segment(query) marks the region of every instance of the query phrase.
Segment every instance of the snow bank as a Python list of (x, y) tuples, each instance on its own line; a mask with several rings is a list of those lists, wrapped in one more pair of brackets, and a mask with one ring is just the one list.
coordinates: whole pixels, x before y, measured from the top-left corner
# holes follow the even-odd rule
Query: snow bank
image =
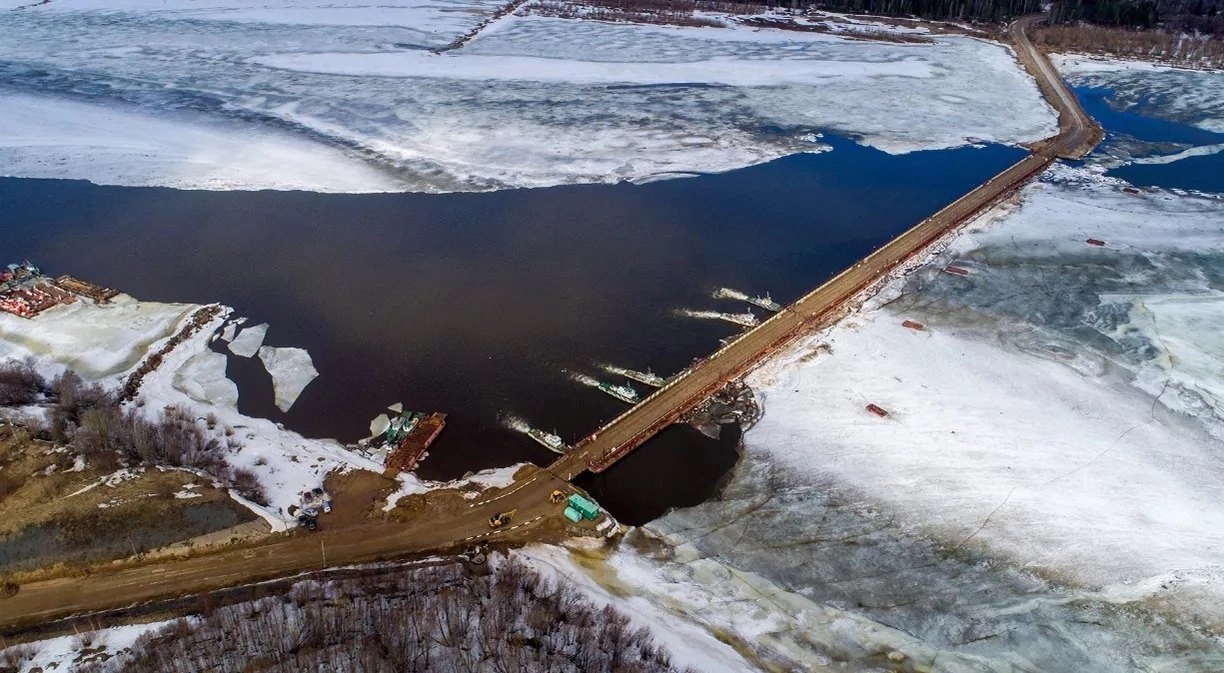
[(145, 404), (141, 408), (151, 417), (168, 404), (182, 407), (200, 419), (214, 414), (219, 422), (212, 431), (222, 443), (230, 447), (225, 459), (232, 467), (250, 469), (257, 477), (268, 495), (269, 505), (261, 506), (235, 496), (236, 500), (267, 520), (274, 530), (283, 530), (294, 524), (286, 513), (289, 506), (297, 504), (300, 491), (319, 486), (327, 474), (335, 470), (366, 469), (381, 473), (383, 466), (348, 450), (333, 440), (308, 438), (284, 429), (271, 421), (244, 416), (235, 409), (193, 399), (176, 384), (193, 375), (195, 368), (191, 363), (202, 353), (211, 352), (207, 344), (229, 317), (224, 311), (211, 323), (171, 351), (164, 359), (161, 367), (146, 376), (138, 396)]
[[(746, 436), (747, 447), (797, 475), (842, 485), (932, 536), (1080, 585), (1133, 596), (1138, 585), (1151, 588), (1176, 607), (1224, 624), (1218, 550), (1224, 543), (1224, 509), (1217, 495), (1224, 486), (1224, 465), (1215, 447), (1223, 438), (1220, 374), (1224, 367), (1223, 317), (1215, 273), (1224, 266), (1224, 201), (1158, 192), (1135, 196), (1078, 171), (1062, 171), (1081, 180), (1041, 184), (1025, 190), (1026, 202), (999, 224), (986, 217), (927, 268), (885, 291), (888, 304), (845, 322), (780, 356), (752, 376), (767, 413)], [(1191, 590), (1163, 587), (1154, 580), (1177, 570), (1205, 578)], [(964, 278), (939, 272), (951, 260), (972, 272)], [(928, 324), (919, 332), (900, 326), (905, 318)], [(888, 410), (887, 419), (866, 412), (868, 402)], [(1088, 237), (1104, 240), (1105, 248), (1086, 245)], [(814, 349), (824, 343), (832, 355)]]
[[(388, 496), (382, 511), (390, 511), (395, 508), (399, 501), (406, 496), (438, 489), (463, 489), (470, 486), (475, 486), (483, 490), (495, 488), (505, 488), (513, 483), (514, 474), (526, 464), (522, 463), (506, 467), (483, 470), (449, 482), (441, 482), (423, 481), (414, 474), (401, 472), (397, 477), (400, 486)], [(479, 494), (472, 492), (473, 497)]]
[(172, 119), (113, 104), (82, 103), (53, 97), (6, 93), (0, 97), (0, 174), (16, 177), (85, 179), (100, 184), (218, 190), (251, 188), (332, 192), (369, 192), (398, 190), (399, 183), (371, 166), (335, 148), (266, 127), (249, 127), (214, 117), (178, 115)]
[[(688, 610), (701, 611), (702, 601), (686, 604), (687, 595), (677, 592), (678, 584), (665, 584), (657, 573), (642, 572), (644, 564), (635, 566), (633, 557), (620, 554), (611, 563), (622, 574), (609, 583), (612, 587), (600, 583), (563, 548), (534, 544), (513, 553), (543, 575), (574, 584), (595, 604), (612, 606), (628, 617), (633, 626), (648, 629), (654, 637), (654, 641), (669, 652), (675, 665), (708, 672), (757, 670), (736, 651), (693, 620)], [(626, 595), (631, 591), (648, 591), (650, 597)]]
[(315, 368), (308, 352), (303, 349), (290, 347), (278, 348), (264, 346), (259, 349), (258, 356), (271, 376), (273, 381), (276, 406), (283, 412), (289, 411), (307, 385), (317, 377), (319, 373)]
[(341, 191), (463, 191), (595, 182), (640, 181), (739, 168), (795, 153), (825, 150), (815, 134), (828, 129), (892, 153), (986, 142), (1026, 143), (1055, 133), (1055, 117), (1006, 47), (957, 36), (939, 36), (933, 44), (892, 44), (773, 29), (665, 27), (512, 16), (501, 19), (464, 47), (437, 57), (426, 53), (481, 20), (494, 3), (392, 2), (386, 12), (365, 3), (293, 3), (287, 8), (227, 2), (192, 4), (180, 0), (135, 12), (137, 3), (58, 2), (12, 15), (12, 29), (0, 35), (0, 59), (26, 65), (6, 78), (6, 86), (59, 99), (5, 96), (0, 135), (24, 139), (0, 152), (12, 175), (79, 177), (112, 184), (161, 184), (210, 188), (302, 188)]

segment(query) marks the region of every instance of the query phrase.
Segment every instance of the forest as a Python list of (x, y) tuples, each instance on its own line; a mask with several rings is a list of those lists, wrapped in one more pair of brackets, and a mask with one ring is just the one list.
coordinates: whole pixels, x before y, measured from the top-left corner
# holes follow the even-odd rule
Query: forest
[(1057, 24), (1081, 21), (1093, 24), (1131, 28), (1160, 28), (1173, 32), (1197, 33), (1207, 35), (1224, 36), (1224, 17), (1220, 7), (1224, 0), (1064, 0), (1053, 5), (1051, 9), (1051, 22)]
[[(128, 653), (81, 668), (81, 673), (225, 673), (349, 671), (355, 673), (601, 673), (679, 673), (666, 651), (655, 645), (648, 631), (633, 627), (626, 616), (607, 606), (595, 606), (575, 587), (549, 578), (512, 557), (493, 555), (485, 565), (472, 566), (458, 562), (401, 568), (391, 573), (323, 582), (309, 579), (298, 583), (285, 595), (208, 610), (202, 616), (179, 620), (141, 636)], [(82, 633), (80, 649), (97, 646)]]

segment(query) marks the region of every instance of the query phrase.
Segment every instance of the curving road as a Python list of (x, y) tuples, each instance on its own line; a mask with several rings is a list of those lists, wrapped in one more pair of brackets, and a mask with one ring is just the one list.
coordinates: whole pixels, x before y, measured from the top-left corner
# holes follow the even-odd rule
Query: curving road
[[(1013, 23), (1016, 51), (1060, 116), (1060, 134), (1034, 146), (1033, 154), (1000, 173), (687, 371), (648, 398), (586, 439), (546, 470), (536, 471), (491, 498), (418, 518), (408, 524), (364, 523), (314, 534), (271, 538), (259, 545), (226, 550), (186, 560), (167, 560), (145, 565), (99, 569), (89, 575), (24, 584), (15, 596), (0, 600), (0, 627), (8, 633), (51, 619), (291, 575), (323, 568), (456, 548), (496, 538), (526, 539), (561, 533), (559, 506), (548, 503), (547, 494), (587, 469), (603, 470), (705, 399), (726, 382), (741, 375), (806, 332), (830, 325), (856, 296), (934, 242), (1023, 185), (1059, 157), (1081, 157), (1099, 141), (1100, 129), (1085, 113), (1044, 56), (1030, 42), (1025, 32), (1042, 17), (1026, 17)], [(513, 531), (491, 532), (486, 522), (494, 512), (518, 508)]]
[(1028, 32), (1035, 25), (1045, 20), (1045, 14), (1019, 18), (1008, 27), (1020, 61), (1036, 80), (1043, 93), (1059, 113), (1060, 135), (1048, 140), (1045, 147), (1036, 148), (1037, 153), (1049, 147), (1059, 158), (1078, 159), (1089, 153), (1103, 138), (1103, 130), (1082, 108), (1077, 98), (1059, 76), (1049, 59), (1032, 44)]

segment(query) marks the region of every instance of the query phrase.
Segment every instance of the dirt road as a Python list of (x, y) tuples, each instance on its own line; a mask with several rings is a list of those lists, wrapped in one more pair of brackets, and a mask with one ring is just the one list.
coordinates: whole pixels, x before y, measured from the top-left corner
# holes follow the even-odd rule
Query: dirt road
[[(155, 563), (99, 570), (87, 576), (63, 578), (21, 585), (18, 594), (0, 601), (0, 629), (8, 636), (26, 626), (73, 614), (89, 612), (313, 571), (318, 569), (468, 547), (491, 538), (507, 541), (530, 529), (532, 539), (547, 540), (549, 530), (562, 538), (561, 507), (548, 502), (547, 496), (554, 488), (570, 488), (546, 471), (533, 468), (532, 473), (491, 498), (455, 502), (443, 511), (427, 511), (407, 523), (365, 520), (347, 527), (330, 529), (324, 516), (320, 530), (311, 534), (303, 530), (289, 536), (272, 537), (256, 545), (234, 548), (182, 560), (160, 560)], [(487, 520), (495, 513), (512, 509), (519, 510), (507, 528), (491, 531)]]
[(1103, 139), (1103, 129), (1085, 113), (1076, 97), (1057, 74), (1052, 64), (1031, 42), (1029, 32), (1032, 27), (1045, 20), (1044, 14), (1018, 19), (1009, 26), (1009, 34), (1012, 38), (1018, 57), (1026, 69), (1036, 80), (1043, 94), (1059, 113), (1059, 135), (1046, 141), (1035, 148), (1035, 152), (1052, 151), (1058, 158), (1079, 159), (1091, 151)]
[[(1094, 146), (1101, 133), (1024, 33), (1039, 17), (1028, 18), (1013, 23), (1018, 53), (1060, 115), (1060, 134), (1034, 147), (1034, 153), (941, 210), (689, 370), (578, 445), (546, 470), (537, 470), (492, 498), (425, 513), (406, 524), (360, 522), (345, 528), (272, 539), (260, 545), (223, 551), (191, 559), (101, 570), (87, 576), (24, 584), (17, 595), (0, 601), (0, 628), (7, 632), (53, 618), (291, 575), (325, 567), (372, 561), (468, 546), (483, 539), (530, 535), (533, 540), (561, 534), (560, 508), (547, 502), (547, 494), (586, 469), (603, 469), (702, 401), (726, 382), (742, 375), (771, 354), (814, 329), (830, 324), (849, 300), (979, 212), (1021, 187), (1060, 156), (1081, 156)], [(497, 511), (519, 509), (510, 531), (491, 532), (486, 520)]]

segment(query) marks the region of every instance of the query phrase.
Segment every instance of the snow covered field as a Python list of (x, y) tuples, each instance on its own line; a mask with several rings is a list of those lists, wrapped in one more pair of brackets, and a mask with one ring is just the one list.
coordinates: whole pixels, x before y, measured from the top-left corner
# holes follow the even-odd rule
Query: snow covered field
[(530, 16), (503, 17), (462, 48), (439, 55), (429, 53), (479, 23), (496, 5), (490, 2), (292, 3), (291, 7), (225, 2), (106, 3), (61, 1), (8, 14), (11, 29), (0, 33), (0, 79), (8, 90), (0, 99), (0, 175), (85, 178), (99, 183), (215, 189), (264, 188), (340, 191), (459, 191), (629, 180), (734, 169), (790, 154), (824, 149), (813, 134), (830, 130), (892, 153), (951, 147), (982, 140), (1016, 144), (1053, 134), (1055, 117), (1006, 48), (952, 35), (929, 45), (851, 41), (827, 35), (753, 28), (683, 28), (586, 22)]

